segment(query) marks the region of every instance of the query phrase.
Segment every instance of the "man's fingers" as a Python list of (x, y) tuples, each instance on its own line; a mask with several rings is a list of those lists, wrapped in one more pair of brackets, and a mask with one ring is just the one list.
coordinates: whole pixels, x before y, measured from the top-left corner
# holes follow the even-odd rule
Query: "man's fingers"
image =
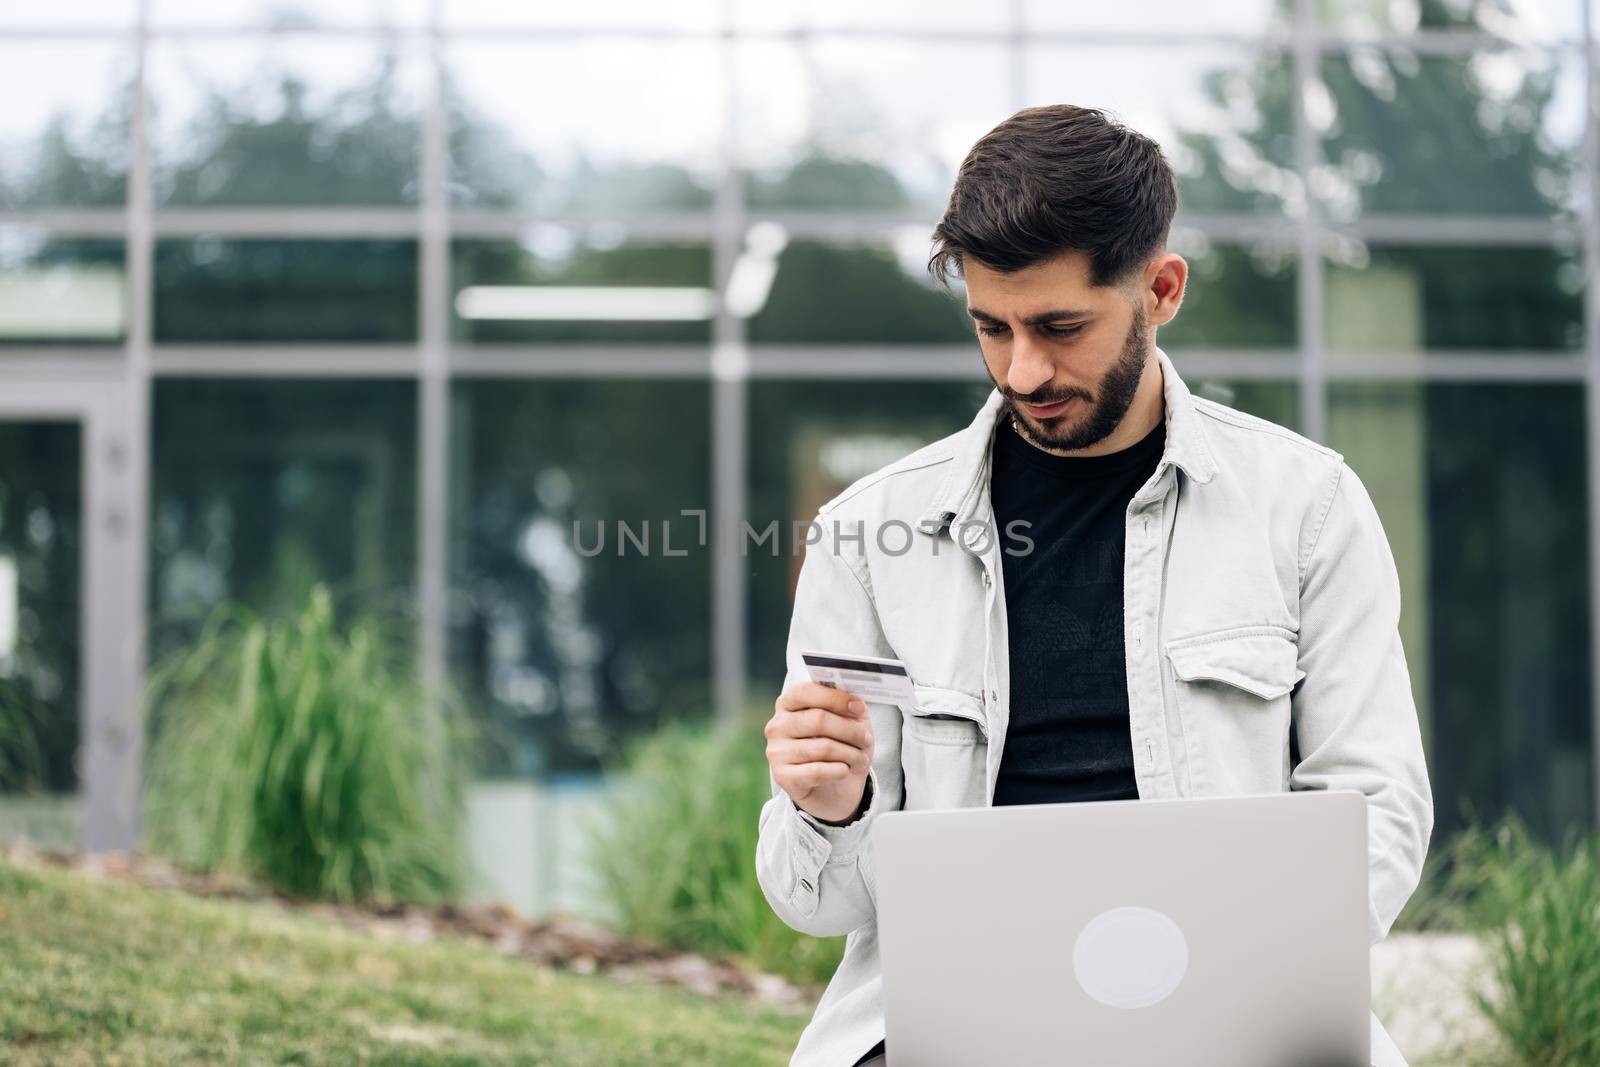
[(786, 791), (813, 788), (847, 779), (854, 771), (849, 764), (838, 762), (812, 762), (786, 765), (774, 769), (773, 776), (778, 785)]
[[(796, 684), (780, 696), (777, 702), (778, 711), (795, 711), (807, 708), (821, 708), (842, 715), (865, 715), (865, 705), (848, 692), (808, 681)], [(858, 708), (852, 709), (853, 702)]]
[(861, 748), (830, 738), (811, 737), (800, 739), (787, 739), (772, 742), (768, 747), (767, 756), (769, 763), (774, 766), (785, 764), (794, 765), (813, 763), (842, 763), (853, 769), (859, 769), (867, 765), (870, 760), (868, 753)]
[(806, 708), (778, 714), (770, 724), (767, 736), (772, 740), (783, 738), (831, 738), (859, 748), (870, 744), (872, 738), (870, 722), (867, 718), (848, 718), (823, 709)]

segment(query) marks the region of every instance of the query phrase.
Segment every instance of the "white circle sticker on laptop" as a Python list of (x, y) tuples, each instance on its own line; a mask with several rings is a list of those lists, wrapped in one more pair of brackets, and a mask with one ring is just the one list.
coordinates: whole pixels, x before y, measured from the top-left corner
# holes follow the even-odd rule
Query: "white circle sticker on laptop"
[(1089, 921), (1078, 935), (1073, 952), (1073, 970), (1080, 985), (1089, 996), (1108, 1007), (1134, 1009), (1150, 1007), (1167, 998), (1179, 986), (1187, 970), (1189, 959), (1188, 944), (1178, 924), (1164, 913), (1146, 907), (1126, 906), (1106, 910)]

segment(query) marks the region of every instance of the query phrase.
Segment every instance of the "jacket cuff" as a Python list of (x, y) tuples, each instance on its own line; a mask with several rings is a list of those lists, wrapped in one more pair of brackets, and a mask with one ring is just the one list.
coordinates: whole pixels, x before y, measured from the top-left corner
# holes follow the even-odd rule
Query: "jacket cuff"
[(810, 915), (816, 907), (821, 872), (824, 866), (852, 861), (865, 842), (870, 823), (882, 806), (881, 793), (874, 769), (869, 768), (866, 787), (870, 792), (869, 805), (859, 817), (846, 825), (836, 826), (824, 823), (797, 807), (787, 793), (779, 793), (792, 843), (791, 859), (795, 880), (790, 901), (802, 914)]

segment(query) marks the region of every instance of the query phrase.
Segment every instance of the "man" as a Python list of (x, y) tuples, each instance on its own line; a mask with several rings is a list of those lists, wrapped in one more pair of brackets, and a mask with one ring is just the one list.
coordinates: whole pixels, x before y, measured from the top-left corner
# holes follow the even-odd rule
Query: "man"
[[(762, 808), (756, 864), (765, 896), (788, 925), (818, 936), (849, 935), (845, 955), (792, 1059), (796, 1067), (840, 1067), (881, 1061), (884, 1050), (871, 832), (874, 819), (887, 810), (1354, 787), (1369, 799), (1370, 940), (1384, 936), (1419, 879), (1434, 814), (1399, 626), (1399, 585), (1391, 553), (1366, 488), (1338, 453), (1269, 422), (1192, 395), (1152, 334), (1178, 314), (1188, 276), (1185, 260), (1164, 248), (1178, 201), (1175, 180), (1156, 143), (1090, 109), (1054, 105), (1021, 111), (979, 140), (961, 167), (929, 266), (942, 279), (959, 270), (993, 391), (970, 426), (858, 481), (821, 508), (797, 585), (784, 688), (765, 733), (775, 796)], [(917, 686), (914, 708), (875, 704), (806, 681), (800, 648), (902, 658)], [(1373, 1017), (1374, 1063), (1405, 1064)], [(975, 916), (1005, 901), (974, 901)]]

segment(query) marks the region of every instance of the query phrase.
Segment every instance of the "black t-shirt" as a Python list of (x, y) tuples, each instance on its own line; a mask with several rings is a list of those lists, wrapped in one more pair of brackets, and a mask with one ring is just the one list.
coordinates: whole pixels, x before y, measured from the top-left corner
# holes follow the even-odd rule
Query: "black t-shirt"
[(1130, 734), (1124, 650), (1123, 576), (1126, 508), (1135, 492), (1149, 479), (1164, 452), (1165, 426), (1159, 422), (1142, 440), (1117, 452), (1095, 456), (1057, 456), (1042, 451), (1019, 436), (1009, 418), (1002, 416), (995, 438), (991, 492), (1004, 574), (1010, 669), (1009, 721), (993, 801), (994, 805), (1137, 799)]

